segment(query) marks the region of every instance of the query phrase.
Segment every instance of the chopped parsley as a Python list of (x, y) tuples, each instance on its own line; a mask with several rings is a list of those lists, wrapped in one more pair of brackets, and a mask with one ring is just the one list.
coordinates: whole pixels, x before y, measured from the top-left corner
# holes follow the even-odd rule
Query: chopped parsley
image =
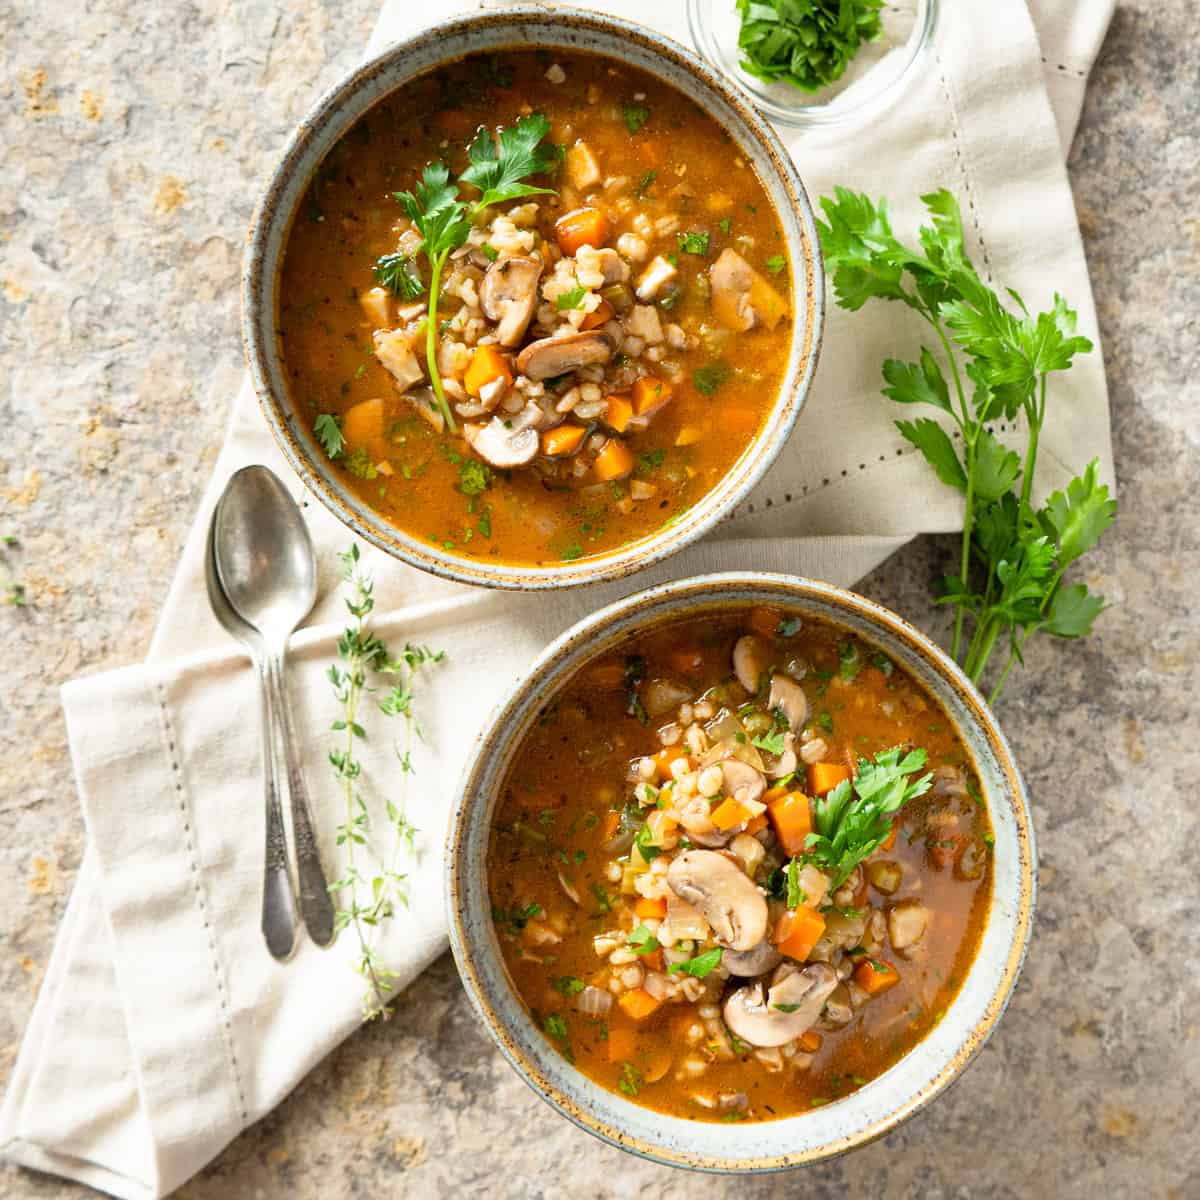
[(727, 235), (731, 232), (732, 224), (730, 218), (721, 218), (718, 222), (718, 226), (723, 234)]
[(732, 369), (726, 364), (719, 360), (693, 371), (693, 382), (698, 391), (707, 396), (713, 395), (728, 379), (732, 373)]
[(635, 195), (639, 198), (645, 198), (650, 195), (650, 190), (657, 178), (658, 174), (656, 170), (651, 169), (644, 173), (635, 188)]
[(480, 247), (481, 251), (490, 262), (495, 262), (499, 256), (499, 251), (489, 243), (483, 243)]
[(643, 923), (641, 923), (631, 931), (627, 938), (628, 945), (639, 955), (646, 955), (651, 954), (658, 950), (660, 945), (654, 934)]
[(395, 253), (381, 256), (373, 266), (373, 275), (377, 282), (391, 291), (396, 297), (411, 301), (423, 294), (425, 288), (415, 265), (411, 257), (403, 254)]
[(776, 275), (782, 272), (787, 264), (786, 259), (782, 254), (772, 256), (766, 260), (765, 266), (768, 272)]
[(514, 934), (524, 929), (529, 920), (541, 914), (543, 910), (540, 904), (533, 902), (524, 907), (514, 905), (506, 911), (493, 904), (492, 909), (492, 915), (494, 924), (510, 933)]
[(625, 123), (630, 133), (634, 134), (638, 133), (650, 118), (650, 109), (643, 105), (625, 105), (622, 110)]
[(856, 641), (842, 643), (839, 647), (838, 653), (839, 661), (839, 675), (844, 682), (851, 682), (856, 678), (864, 665), (860, 648)]
[(459, 469), (459, 487), (462, 493), (467, 496), (475, 496), (481, 494), (491, 485), (492, 475), (490, 468), (480, 460), (474, 459), (466, 459), (461, 462)]
[(626, 1061), (623, 1065), (621, 1077), (618, 1082), (618, 1087), (620, 1091), (629, 1096), (637, 1096), (643, 1081), (643, 1074), (632, 1064)]
[(703, 979), (720, 964), (723, 952), (721, 947), (716, 947), (689, 960), (670, 964), (667, 969), (672, 974), (683, 972), (696, 978)]
[(372, 480), (376, 478), (378, 473), (365, 448), (360, 446), (355, 449), (344, 461), (345, 468), (352, 474), (361, 479)]
[(640, 468), (646, 471), (652, 471), (662, 466), (665, 459), (665, 450), (661, 448), (639, 454), (639, 464)]
[(695, 231), (677, 232), (676, 238), (679, 249), (686, 253), (698, 256), (705, 256), (709, 253), (710, 239), (710, 234), (706, 232)]
[(890, 659), (881, 652), (877, 652), (871, 659), (872, 665), (882, 672), (886, 677), (890, 677), (894, 671), (894, 665)]
[(586, 984), (580, 979), (573, 976), (560, 976), (552, 981), (552, 985), (557, 992), (568, 997), (577, 995), (584, 990)]
[(588, 290), (577, 283), (575, 287), (559, 295), (556, 300), (556, 310), (561, 311), (577, 310), (583, 308), (583, 302)]

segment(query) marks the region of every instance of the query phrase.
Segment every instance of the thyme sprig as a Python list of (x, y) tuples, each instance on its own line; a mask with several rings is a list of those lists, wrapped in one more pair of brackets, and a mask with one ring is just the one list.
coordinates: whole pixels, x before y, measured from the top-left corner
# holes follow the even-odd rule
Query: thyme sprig
[[(339, 555), (349, 593), (345, 603), (351, 619), (338, 640), (339, 663), (332, 663), (327, 673), (343, 713), (330, 727), (342, 740), (328, 755), (345, 801), (344, 820), (336, 829), (336, 843), (344, 848), (345, 864), (342, 876), (328, 885), (340, 904), (335, 916), (335, 934), (351, 927), (359, 943), (355, 968), (367, 985), (362, 1007), (366, 1019), (391, 1015), (388, 998), (399, 976), (381, 957), (370, 934), (408, 904), (408, 877), (401, 869), (403, 858), (414, 854), (416, 829), (407, 818), (408, 783), (413, 773), (412, 757), (413, 739), (422, 735), (413, 710), (415, 681), (422, 667), (441, 662), (445, 653), (406, 643), (398, 658), (393, 658), (386, 644), (367, 625), (374, 608), (374, 583), (361, 567), (358, 545)], [(395, 751), (401, 767), (399, 797), (383, 796), (388, 829), (377, 831), (363, 788), (363, 767), (356, 755), (356, 743), (368, 740), (363, 704), (372, 696), (377, 712), (403, 720), (403, 736)], [(396, 681), (379, 696), (376, 676)], [(389, 833), (391, 845), (380, 847)]]

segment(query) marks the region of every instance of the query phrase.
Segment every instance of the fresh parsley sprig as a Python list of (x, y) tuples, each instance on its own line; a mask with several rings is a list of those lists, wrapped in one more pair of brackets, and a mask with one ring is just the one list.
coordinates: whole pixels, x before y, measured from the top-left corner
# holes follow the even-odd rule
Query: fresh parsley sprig
[[(440, 662), (445, 654), (407, 643), (398, 659), (393, 659), (386, 644), (367, 627), (374, 606), (373, 583), (361, 569), (358, 545), (339, 555), (350, 594), (345, 603), (351, 619), (338, 640), (339, 663), (330, 664), (328, 676), (343, 712), (330, 728), (341, 736), (341, 745), (329, 752), (329, 759), (343, 794), (346, 815), (336, 831), (337, 845), (344, 847), (345, 867), (342, 876), (329, 885), (330, 893), (341, 894), (341, 904), (335, 916), (335, 933), (352, 926), (359, 944), (356, 969), (368, 984), (362, 1010), (367, 1018), (390, 1015), (388, 996), (399, 976), (383, 961), (369, 934), (409, 903), (407, 877), (400, 869), (402, 857), (413, 852), (416, 829), (406, 818), (407, 783), (412, 773), (412, 740), (421, 734), (413, 710), (415, 676), (424, 666)], [(399, 800), (386, 795), (384, 805), (392, 840), (391, 847), (381, 849), (375, 839), (375, 828), (363, 788), (363, 767), (356, 755), (356, 744), (369, 736), (360, 719), (364, 697), (378, 689), (372, 681), (378, 674), (397, 681), (377, 700), (378, 711), (389, 717), (402, 717), (405, 728), (403, 748), (397, 747), (401, 776)], [(368, 876), (359, 854), (371, 854), (376, 861)]]
[(880, 37), (882, 0), (736, 0), (741, 23), (738, 44), (742, 53), (741, 68), (767, 82), (784, 82), (810, 93), (839, 79), (862, 44)]
[[(814, 831), (808, 835), (803, 858), (811, 861), (830, 876), (829, 894), (836, 891), (862, 862), (882, 845), (891, 830), (891, 816), (911, 800), (923, 795), (931, 787), (932, 773), (927, 773), (914, 781), (911, 777), (926, 765), (927, 757), (923, 748), (905, 752), (902, 746), (876, 754), (873, 759), (860, 758), (854, 780), (844, 780), (825, 795), (815, 799), (813, 805)], [(789, 877), (789, 907), (792, 882)]]
[[(841, 188), (821, 202), (827, 220), (818, 222), (823, 252), (840, 306), (854, 312), (873, 297), (901, 302), (922, 316), (934, 330), (942, 356), (923, 346), (917, 362), (885, 361), (883, 394), (897, 403), (931, 405), (956, 425), (962, 440), (962, 456), (942, 424), (928, 416), (895, 422), (902, 436), (920, 451), (942, 482), (965, 495), (959, 573), (946, 579), (938, 601), (956, 606), (952, 651), (973, 681), (980, 682), (996, 644), (1005, 638), (1009, 656), (990, 698), (994, 702), (1029, 637), (1040, 631), (1058, 637), (1085, 637), (1105, 603), (1082, 584), (1064, 585), (1064, 571), (1095, 543), (1115, 518), (1116, 504), (1100, 481), (1097, 461), (1036, 510), (1032, 498), (1040, 436), (1045, 423), (1049, 375), (1070, 369), (1076, 354), (1090, 352), (1092, 343), (1076, 332), (1076, 314), (1058, 294), (1050, 310), (1033, 315), (1016, 291), (1005, 289), (1016, 313), (980, 277), (966, 253), (960, 209), (954, 196), (944, 189), (921, 197), (932, 220), (919, 231), (921, 253), (902, 244), (892, 231), (885, 202)], [(1029, 431), (1024, 456), (1005, 446), (986, 428), (989, 423), (1023, 414)], [(965, 618), (970, 614), (974, 626), (969, 644), (963, 646)]]
[[(520, 118), (513, 126), (495, 131), (482, 129), (468, 147), (469, 165), (453, 183), (447, 165), (440, 161), (427, 164), (414, 190), (393, 193), (422, 237), (419, 252), (427, 258), (431, 270), (428, 283), (429, 309), (426, 324), (426, 358), (432, 386), (446, 426), (453, 434), (457, 428), (443, 389), (437, 362), (438, 326), (437, 314), (443, 270), (451, 252), (465, 243), (478, 214), (488, 207), (514, 198), (553, 191), (522, 182), (529, 176), (549, 171), (556, 163), (555, 151), (543, 141), (550, 132), (550, 121), (540, 112)], [(477, 188), (480, 194), (475, 201), (460, 200), (459, 191), (461, 183)]]

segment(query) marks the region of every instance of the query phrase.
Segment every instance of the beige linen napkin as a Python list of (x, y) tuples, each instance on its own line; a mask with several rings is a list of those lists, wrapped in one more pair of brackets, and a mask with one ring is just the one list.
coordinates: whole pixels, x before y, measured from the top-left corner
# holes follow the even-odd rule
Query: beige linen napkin
[[(214, 500), (232, 471), (249, 462), (266, 463), (305, 494), (276, 451), (246, 385), (236, 401), (231, 431), (189, 537), (146, 664), (69, 683), (62, 695), (89, 844), (0, 1112), (0, 1152), (15, 1161), (79, 1180), (122, 1197), (155, 1198), (176, 1188), (275, 1104), (359, 1022), (361, 990), (348, 937), (324, 952), (303, 941), (293, 962), (281, 967), (267, 955), (257, 926), (263, 853), (255, 683), (247, 662), (208, 613), (202, 578), (204, 533)], [(662, 579), (736, 567), (781, 570), (850, 584), (915, 534), (958, 527), (958, 501), (900, 441), (879, 390), (882, 358), (913, 353), (920, 332), (895, 305), (847, 315), (832, 305), (817, 384), (787, 449), (750, 501), (706, 541), (633, 580), (559, 597), (503, 595), (449, 584), (368, 552), (385, 637), (432, 643), (448, 654), (421, 689), (420, 714), (428, 740), (418, 747), (410, 816), (423, 832), (410, 872), (412, 904), (379, 947), (405, 984), (445, 948), (440, 846), (463, 754), (490, 709), (553, 635), (607, 600)], [(972, 252), (983, 271), (1044, 307), (1056, 289), (1076, 303), (1082, 331), (1096, 339), (1096, 321), (1062, 154), (1079, 114), (1084, 82), (1111, 14), (1111, 0), (1032, 0), (1033, 21), (1023, 0), (958, 0), (945, 6), (933, 60), (896, 107), (850, 137), (821, 141), (785, 133), (813, 199), (840, 183), (891, 196), (898, 230), (911, 231), (919, 193), (944, 185), (962, 197)], [(321, 566), (321, 595), (310, 625), (294, 641), (290, 685), (328, 866), (340, 861), (331, 837), (341, 809), (325, 757), (336, 707), (324, 674), (342, 618), (335, 556), (351, 539), (320, 505), (304, 500)], [(1061, 378), (1045, 445), (1043, 488), (1059, 487), (1093, 455), (1111, 463), (1104, 369), (1098, 352)], [(373, 51), (467, 5), (388, 0), (370, 46)], [(682, 1), (654, 8), (654, 24), (686, 44)], [(376, 745), (362, 754), (369, 778), (395, 778), (390, 746)], [(638, 20), (652, 11), (642, 0), (611, 0), (596, 7)]]

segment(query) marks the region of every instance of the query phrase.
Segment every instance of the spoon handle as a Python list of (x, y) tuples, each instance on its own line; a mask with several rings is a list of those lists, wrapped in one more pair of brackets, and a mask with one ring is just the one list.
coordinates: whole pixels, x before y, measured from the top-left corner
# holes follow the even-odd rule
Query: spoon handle
[(330, 944), (334, 936), (335, 912), (320, 858), (304, 776), (296, 750), (291, 711), (283, 679), (286, 650), (268, 656), (268, 676), (272, 699), (281, 719), (281, 741), (290, 797), (294, 843), (296, 856), (300, 911), (311, 940), (320, 947)]
[(288, 958), (294, 946), (296, 925), (293, 894), (288, 868), (286, 838), (278, 786), (275, 751), (275, 714), (268, 681), (268, 669), (259, 668), (259, 674), (263, 753), (263, 772), (266, 807), (266, 838), (261, 928), (268, 948), (273, 957), (281, 961)]

